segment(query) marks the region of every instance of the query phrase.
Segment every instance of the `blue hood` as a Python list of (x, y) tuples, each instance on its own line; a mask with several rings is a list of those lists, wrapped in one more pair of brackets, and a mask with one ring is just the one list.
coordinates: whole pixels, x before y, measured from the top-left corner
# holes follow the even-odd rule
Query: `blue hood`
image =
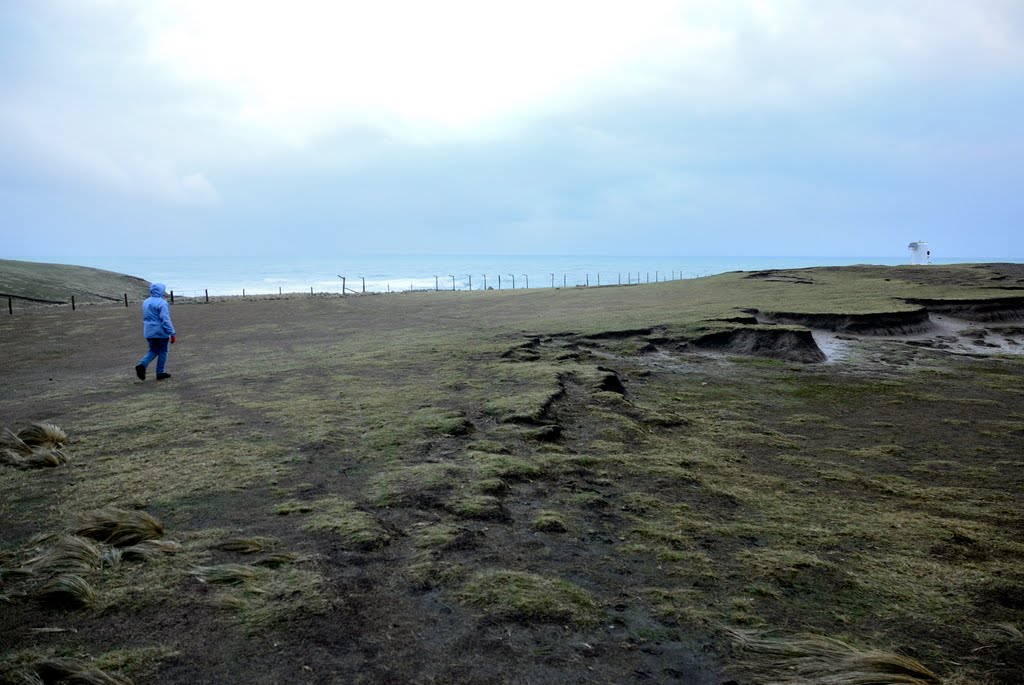
[(150, 296), (142, 304), (143, 326), (143, 335), (147, 338), (168, 338), (176, 333), (170, 318), (169, 306), (163, 297), (167, 287), (161, 283), (153, 283), (150, 287)]

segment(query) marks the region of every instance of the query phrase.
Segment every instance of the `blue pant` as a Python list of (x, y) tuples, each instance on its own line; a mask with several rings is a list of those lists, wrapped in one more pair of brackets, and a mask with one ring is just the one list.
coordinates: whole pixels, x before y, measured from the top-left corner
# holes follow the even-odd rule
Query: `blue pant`
[(149, 345), (149, 351), (140, 359), (139, 364), (145, 367), (156, 357), (157, 363), (156, 370), (158, 375), (164, 373), (166, 360), (168, 355), (169, 338), (146, 338)]

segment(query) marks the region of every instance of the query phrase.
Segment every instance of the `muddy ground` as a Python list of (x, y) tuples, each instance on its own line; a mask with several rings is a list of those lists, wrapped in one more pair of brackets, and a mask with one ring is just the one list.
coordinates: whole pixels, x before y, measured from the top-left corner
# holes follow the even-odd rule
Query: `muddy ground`
[[(143, 351), (134, 309), (45, 310), (0, 320), (0, 424), (15, 430), (42, 420), (67, 430), (69, 464), (47, 469), (0, 468), (0, 682), (15, 682), (48, 657), (74, 657), (139, 683), (760, 683), (794, 676), (787, 663), (742, 649), (737, 635), (747, 631), (783, 638), (809, 633), (916, 659), (948, 683), (1016, 683), (1024, 661), (1024, 525), (1019, 514), (1024, 500), (1024, 325), (1013, 317), (981, 322), (933, 312), (927, 329), (893, 336), (811, 330), (825, 362), (792, 361), (766, 343), (744, 340), (744, 349), (703, 347), (658, 325), (640, 329), (611, 325), (606, 336), (538, 323), (515, 308), (456, 308), (442, 298), (286, 299), (174, 306), (179, 339), (171, 351), (168, 381), (137, 381), (131, 368)], [(154, 514), (181, 550), (144, 561), (121, 561), (81, 573), (97, 592), (88, 607), (41, 600), (38, 589), (52, 571), (23, 572), (42, 553), (84, 513), (111, 505)], [(252, 574), (219, 584), (200, 569), (242, 564)], [(760, 329), (773, 323), (762, 307), (754, 315)]]

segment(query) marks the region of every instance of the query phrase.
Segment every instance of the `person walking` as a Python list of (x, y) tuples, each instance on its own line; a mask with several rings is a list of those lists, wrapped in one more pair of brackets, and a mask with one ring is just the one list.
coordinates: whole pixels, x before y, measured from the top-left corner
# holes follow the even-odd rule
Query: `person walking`
[(164, 299), (166, 285), (159, 283), (153, 283), (150, 287), (150, 297), (143, 301), (142, 305), (143, 327), (143, 333), (148, 343), (149, 349), (135, 367), (136, 374), (140, 380), (145, 380), (148, 365), (153, 359), (157, 359), (156, 372), (157, 381), (170, 378), (170, 374), (165, 372), (165, 366), (168, 353), (168, 346), (176, 341), (175, 330), (171, 321), (168, 304)]

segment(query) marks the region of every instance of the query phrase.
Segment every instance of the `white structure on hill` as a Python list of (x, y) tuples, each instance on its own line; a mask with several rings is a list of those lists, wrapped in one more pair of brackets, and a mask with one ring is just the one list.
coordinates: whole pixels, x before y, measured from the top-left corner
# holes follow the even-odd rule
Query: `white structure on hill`
[(908, 244), (908, 248), (910, 252), (910, 264), (931, 264), (931, 252), (927, 242), (921, 241), (915, 241)]

